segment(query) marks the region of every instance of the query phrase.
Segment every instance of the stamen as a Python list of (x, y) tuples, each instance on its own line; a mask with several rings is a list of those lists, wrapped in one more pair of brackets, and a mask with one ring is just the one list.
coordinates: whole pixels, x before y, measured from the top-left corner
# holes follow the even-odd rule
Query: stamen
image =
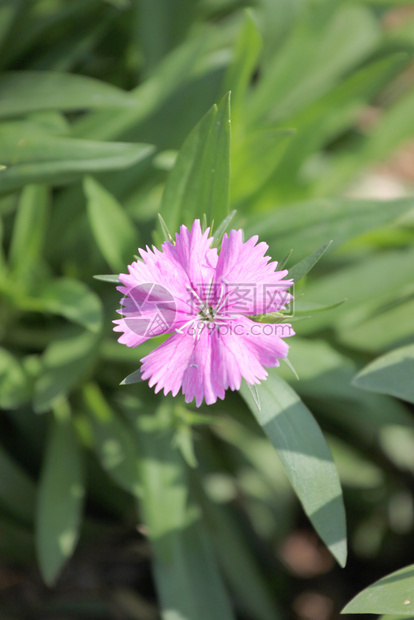
[(178, 333), (182, 334), (183, 332), (182, 330), (193, 323), (197, 320), (197, 317), (195, 317), (193, 318), (184, 324), (180, 327), (175, 330)]
[(220, 299), (219, 302), (216, 308), (215, 309), (216, 312), (218, 312), (226, 302), (229, 295), (230, 295), (231, 291), (227, 291), (227, 292), (224, 296), (220, 303)]

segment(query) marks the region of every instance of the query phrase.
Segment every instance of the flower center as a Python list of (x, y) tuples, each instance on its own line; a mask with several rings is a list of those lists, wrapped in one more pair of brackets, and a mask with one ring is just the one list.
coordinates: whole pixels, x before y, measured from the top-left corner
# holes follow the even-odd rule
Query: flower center
[(215, 309), (211, 306), (206, 305), (202, 305), (199, 309), (197, 318), (202, 321), (207, 322), (214, 322), (216, 314)]

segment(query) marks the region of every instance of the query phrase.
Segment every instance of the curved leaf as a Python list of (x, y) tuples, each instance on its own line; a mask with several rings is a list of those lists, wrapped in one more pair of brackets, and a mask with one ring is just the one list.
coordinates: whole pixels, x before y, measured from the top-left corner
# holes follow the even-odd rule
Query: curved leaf
[(96, 142), (47, 134), (38, 127), (29, 123), (19, 122), (0, 125), (0, 195), (16, 190), (27, 184), (47, 182), (64, 183), (90, 172), (94, 172), (124, 168), (132, 165), (147, 157), (153, 150), (152, 145), (142, 144)]
[(51, 342), (44, 354), (42, 360), (42, 370), (36, 382), (34, 404), (35, 411), (40, 413), (49, 410), (60, 396), (68, 394), (90, 369), (98, 353), (98, 347), (101, 335), (88, 331), (76, 332), (68, 334), (58, 340)]
[(26, 523), (31, 524), (34, 516), (36, 492), (35, 485), (26, 473), (9, 455), (3, 448), (0, 448), (0, 469), (1, 473), (0, 480), (0, 503), (10, 514)]
[(92, 177), (87, 177), (84, 181), (84, 189), (87, 199), (87, 205), (89, 221), (97, 244), (102, 254), (111, 268), (119, 272), (124, 269), (131, 260), (138, 247), (138, 237), (134, 223), (114, 197)]
[(150, 415), (133, 414), (138, 434), (141, 462), (142, 496), (140, 504), (154, 552), (154, 573), (163, 611), (162, 617), (166, 620), (210, 620), (215, 617), (224, 620), (233, 620), (234, 616), (220, 575), (218, 571), (210, 540), (202, 519), (200, 510), (189, 496), (189, 482), (185, 465), (178, 450), (173, 448), (173, 434), (171, 426), (171, 409), (166, 404)]
[(24, 367), (16, 357), (4, 348), (0, 348), (0, 407), (7, 409), (14, 409), (30, 399), (31, 393), (31, 383)]
[(169, 176), (162, 199), (161, 212), (168, 228), (172, 234), (178, 231), (180, 224), (190, 226), (195, 218), (206, 214), (209, 224), (213, 219), (220, 223), (228, 214), (229, 192), (230, 160), (230, 98), (229, 93), (218, 106), (214, 105), (195, 127), (186, 140), (179, 153), (174, 167)]
[(15, 276), (20, 277), (25, 280), (29, 280), (34, 266), (41, 256), (45, 241), (49, 216), (49, 195), (48, 188), (43, 185), (28, 185), (23, 190), (21, 194), (18, 206), (17, 214), (13, 228), (9, 252), (9, 263), (13, 271)]
[(381, 579), (359, 593), (342, 611), (342, 613), (375, 614), (396, 614), (404, 616), (414, 616), (414, 565), (410, 565)]
[(137, 104), (136, 99), (125, 92), (109, 84), (86, 76), (50, 71), (13, 71), (2, 74), (0, 84), (0, 118), (13, 117), (43, 110), (55, 110), (72, 111), (76, 110), (98, 108), (131, 107)]
[(310, 412), (297, 395), (277, 374), (276, 369), (271, 369), (267, 380), (257, 387), (261, 407), (259, 411), (246, 384), (242, 385), (241, 394), (275, 448), (291, 483), (305, 511), (319, 535), (328, 547), (341, 566), (345, 566), (347, 553), (345, 513), (340, 482), (333, 459), (321, 430)]
[(333, 240), (331, 251), (347, 241), (359, 236), (368, 231), (382, 226), (413, 209), (412, 197), (389, 201), (350, 199), (318, 199), (290, 205), (289, 208), (274, 212), (269, 216), (259, 219), (255, 218), (251, 220), (245, 228), (247, 237), (254, 234), (263, 235), (270, 246), (270, 251), (282, 256), (293, 248), (295, 257), (303, 259), (329, 239)]
[(84, 400), (91, 420), (93, 439), (93, 447), (103, 468), (119, 486), (139, 498), (141, 485), (139, 474), (139, 456), (136, 438), (130, 427), (113, 411), (97, 386), (93, 384), (88, 384), (83, 391)]
[(35, 298), (27, 300), (29, 307), (31, 302), (33, 305), (33, 309), (60, 315), (94, 332), (98, 332), (102, 324), (102, 306), (99, 298), (86, 285), (79, 281), (68, 278), (61, 278), (52, 281), (39, 291), (39, 294)]
[(84, 492), (83, 470), (79, 445), (70, 420), (55, 419), (53, 423), (48, 442), (39, 485), (36, 524), (36, 546), (39, 563), (43, 578), (48, 585), (52, 585), (56, 580), (63, 566), (72, 554), (76, 545), (79, 535)]
[(357, 374), (353, 381), (354, 385), (366, 390), (391, 395), (409, 402), (414, 403), (414, 344), (396, 349), (378, 358), (369, 364)]

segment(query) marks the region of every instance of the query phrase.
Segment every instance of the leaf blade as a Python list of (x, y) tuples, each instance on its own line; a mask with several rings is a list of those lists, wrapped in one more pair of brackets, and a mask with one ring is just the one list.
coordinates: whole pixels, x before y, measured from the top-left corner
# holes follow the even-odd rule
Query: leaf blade
[(86, 76), (50, 71), (10, 71), (3, 74), (0, 86), (0, 118), (8, 118), (45, 110), (73, 111), (82, 109), (132, 107), (136, 104), (136, 100), (127, 93), (107, 83)]
[(299, 282), (302, 278), (306, 276), (309, 271), (313, 268), (323, 255), (328, 249), (332, 242), (332, 240), (330, 240), (312, 254), (295, 265), (289, 269), (289, 277), (294, 279), (295, 284)]
[(155, 577), (163, 611), (163, 617), (170, 620), (174, 618), (197, 618), (197, 620), (209, 620), (214, 617), (224, 620), (233, 620), (234, 616), (211, 549), (211, 544), (198, 507), (190, 496), (186, 469), (178, 450), (173, 448), (173, 439), (170, 404), (166, 404), (150, 415), (132, 413), (139, 441), (141, 460), (142, 497), (140, 504), (149, 532), (155, 555), (154, 562)]
[(173, 169), (170, 174), (162, 197), (161, 213), (171, 234), (177, 232), (181, 223), (190, 226), (196, 217), (201, 218), (204, 212), (209, 220), (222, 221), (228, 213), (229, 195), (230, 160), (230, 98), (228, 94), (218, 106), (213, 106), (191, 132), (181, 148)]
[(414, 616), (414, 600), (412, 596), (414, 589), (414, 565), (410, 565), (404, 568), (384, 577), (368, 587), (354, 597), (346, 606), (341, 613), (361, 613), (400, 614), (404, 616)]
[(85, 177), (84, 182), (84, 190), (87, 200), (87, 208), (89, 220), (96, 242), (105, 260), (112, 269), (119, 272), (125, 268), (138, 248), (138, 236), (133, 222), (112, 194), (111, 194), (92, 177)]
[(48, 585), (52, 585), (56, 580), (65, 563), (73, 553), (79, 536), (84, 491), (83, 470), (79, 445), (73, 429), (70, 420), (64, 421), (55, 419), (52, 425), (40, 479), (36, 521), (36, 547), (38, 559), (43, 578)]
[(346, 535), (345, 514), (340, 483), (331, 454), (320, 429), (310, 412), (297, 395), (274, 371), (270, 370), (268, 380), (257, 387), (261, 403), (261, 411), (258, 410), (247, 387), (243, 385), (240, 391), (243, 398), (277, 451), (279, 457), (305, 511), (318, 533), (340, 565), (344, 566), (346, 562)]
[(391, 395), (409, 402), (414, 403), (414, 385), (413, 381), (414, 371), (414, 345), (407, 346), (398, 348), (376, 359), (360, 371), (351, 382), (356, 386), (365, 390)]

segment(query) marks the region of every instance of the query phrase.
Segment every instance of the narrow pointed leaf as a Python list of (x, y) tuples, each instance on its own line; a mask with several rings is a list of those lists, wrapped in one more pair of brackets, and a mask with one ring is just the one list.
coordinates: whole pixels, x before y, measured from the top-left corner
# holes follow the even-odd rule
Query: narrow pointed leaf
[(121, 284), (118, 274), (104, 274), (100, 275), (94, 275), (93, 277), (94, 279), (106, 282), (112, 283)]
[(43, 185), (28, 185), (23, 190), (19, 201), (16, 219), (14, 224), (9, 253), (9, 264), (17, 275), (23, 278), (29, 277), (32, 269), (41, 256), (45, 240), (47, 230), (49, 210), (49, 193), (47, 187)]
[(81, 75), (49, 71), (12, 71), (3, 74), (0, 84), (0, 117), (14, 117), (38, 111), (49, 110), (56, 110), (69, 111), (98, 108), (132, 107), (137, 105), (136, 99), (127, 93), (107, 83)]
[(173, 445), (173, 431), (171, 427), (171, 412), (166, 405), (149, 416), (142, 413), (135, 415), (135, 422), (137, 426), (141, 457), (142, 497), (140, 504), (154, 552), (154, 567), (155, 579), (162, 607), (162, 617), (166, 620), (180, 619), (209, 620), (216, 618), (223, 620), (233, 620), (234, 618), (216, 563), (209, 537), (202, 519), (200, 510), (189, 496), (189, 484), (186, 467), (178, 450)]
[(409, 402), (414, 403), (414, 345), (409, 345), (394, 350), (378, 358), (369, 364), (357, 374), (353, 381), (354, 385), (368, 391), (391, 395)]
[(64, 565), (71, 556), (78, 540), (82, 509), (84, 492), (83, 470), (79, 445), (70, 421), (54, 420), (49, 438), (40, 479), (36, 523), (36, 546), (39, 563), (43, 578), (48, 585), (53, 585)]
[(140, 368), (133, 372), (123, 379), (120, 385), (127, 385), (141, 382), (142, 380), (142, 372)]
[(68, 334), (59, 339), (52, 342), (47, 348), (41, 360), (41, 372), (35, 384), (34, 408), (36, 412), (41, 413), (50, 410), (56, 400), (63, 395), (67, 395), (89, 371), (99, 352), (100, 335), (92, 332), (84, 330)]
[(289, 277), (293, 279), (295, 284), (301, 280), (314, 266), (328, 249), (332, 242), (332, 240), (330, 240), (312, 254), (295, 265), (289, 269)]
[(234, 50), (234, 58), (228, 69), (225, 81), (226, 88), (232, 92), (233, 107), (236, 109), (236, 113), (240, 113), (243, 109), (243, 105), (246, 100), (246, 92), (251, 82), (252, 75), (256, 67), (262, 46), (262, 39), (254, 19), (250, 11), (245, 11), (245, 18), (239, 34), (236, 40)]
[(230, 224), (233, 220), (238, 211), (234, 210), (229, 213), (229, 214), (220, 224), (217, 228), (213, 235), (213, 242), (212, 247), (216, 247), (220, 245), (222, 238), (224, 234), (227, 230)]
[(0, 195), (14, 191), (27, 184), (48, 182), (60, 184), (68, 182), (88, 173), (124, 168), (132, 165), (149, 156), (153, 149), (151, 145), (141, 144), (96, 142), (65, 137), (48, 134), (32, 124), (21, 122), (12, 122), (0, 126)]
[(343, 609), (342, 613), (354, 614), (394, 614), (414, 617), (414, 565), (410, 565), (381, 579), (362, 591)]
[(213, 219), (220, 223), (228, 214), (229, 192), (230, 158), (230, 98), (228, 94), (218, 106), (213, 106), (192, 131), (179, 152), (175, 165), (169, 176), (162, 200), (161, 213), (169, 230), (173, 234), (178, 231), (180, 224), (191, 225), (196, 216), (201, 219), (205, 212), (209, 224)]
[(36, 490), (34, 483), (25, 472), (1, 446), (0, 449), (0, 467), (2, 474), (0, 478), (0, 505), (9, 513), (14, 517), (28, 524), (32, 524), (34, 517), (35, 508)]
[(387, 201), (352, 199), (333, 200), (329, 199), (319, 199), (290, 205), (288, 209), (277, 211), (259, 220), (255, 217), (245, 227), (246, 237), (256, 234), (265, 238), (275, 256), (282, 256), (292, 248), (298, 258), (304, 259), (318, 247), (325, 243), (328, 238), (334, 240), (330, 249), (334, 249), (342, 244), (370, 230), (381, 227), (413, 209), (413, 201), (410, 197), (396, 200)]
[(45, 287), (41, 289), (36, 297), (28, 300), (29, 309), (32, 302), (34, 309), (45, 312), (50, 312), (64, 317), (71, 321), (87, 328), (94, 332), (98, 332), (102, 324), (102, 306), (100, 300), (94, 292), (81, 282), (70, 278), (59, 278), (48, 283)]
[(288, 477), (305, 511), (319, 535), (342, 567), (346, 562), (346, 533), (345, 514), (340, 483), (333, 459), (321, 430), (310, 412), (297, 395), (277, 374), (277, 370), (271, 369), (267, 380), (257, 388), (261, 403), (261, 412), (257, 408), (249, 391), (244, 384), (241, 389), (241, 394), (276, 450)]
[(83, 391), (84, 401), (91, 422), (93, 439), (93, 447), (96, 453), (97, 457), (103, 468), (114, 481), (122, 488), (136, 497), (140, 496), (139, 456), (137, 440), (129, 425), (113, 410), (98, 387), (93, 384), (87, 384)]
[(87, 205), (89, 221), (97, 244), (102, 254), (111, 268), (116, 271), (124, 270), (137, 251), (138, 243), (138, 236), (133, 222), (119, 203), (111, 194), (92, 177), (87, 177), (84, 182), (84, 189), (87, 199)]
[(14, 356), (11, 352), (4, 348), (0, 348), (0, 407), (4, 409), (15, 409), (29, 400), (32, 393), (32, 386), (28, 375), (21, 361)]

